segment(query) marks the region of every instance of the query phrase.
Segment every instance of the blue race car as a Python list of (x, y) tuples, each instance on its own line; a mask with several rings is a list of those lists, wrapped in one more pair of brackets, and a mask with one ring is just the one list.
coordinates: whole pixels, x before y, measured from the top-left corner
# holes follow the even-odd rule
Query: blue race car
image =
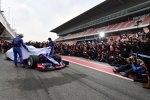
[(40, 70), (41, 71), (45, 71), (51, 69), (60, 69), (65, 67), (70, 64), (68, 63), (70, 62), (62, 60), (60, 55), (57, 55), (57, 54), (51, 57), (48, 56), (43, 54), (38, 55), (40, 56), (32, 55), (31, 54), (27, 61), (29, 68), (36, 68)]

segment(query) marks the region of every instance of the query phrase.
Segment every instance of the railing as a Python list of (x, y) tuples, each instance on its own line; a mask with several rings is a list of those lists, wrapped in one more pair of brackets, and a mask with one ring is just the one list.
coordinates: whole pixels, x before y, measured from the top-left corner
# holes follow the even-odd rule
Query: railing
[[(129, 20), (129, 21), (117, 23), (118, 24), (113, 24), (108, 26), (96, 28), (90, 28), (86, 30), (79, 33), (73, 34), (69, 34), (65, 36), (60, 37), (57, 41), (64, 40), (79, 38), (87, 36), (97, 35), (101, 32), (110, 33), (120, 31), (128, 30), (137, 28), (137, 25), (136, 27), (135, 24), (137, 20)], [(150, 16), (146, 16), (143, 18), (143, 22), (138, 26), (138, 28), (144, 27), (148, 25), (149, 25), (150, 21)]]

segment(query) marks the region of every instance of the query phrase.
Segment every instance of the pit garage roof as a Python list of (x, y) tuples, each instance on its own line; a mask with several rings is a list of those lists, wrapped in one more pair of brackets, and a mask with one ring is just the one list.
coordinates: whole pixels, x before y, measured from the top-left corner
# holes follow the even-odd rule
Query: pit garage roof
[(149, 1), (150, 0), (107, 0), (101, 3), (89, 10), (85, 12), (74, 18), (63, 24), (52, 30), (50, 31), (53, 32), (54, 32), (58, 34), (58, 35), (62, 35), (66, 33), (63, 31), (66, 31), (73, 28), (86, 23), (106, 16), (112, 14), (121, 10), (123, 10), (141, 3)]

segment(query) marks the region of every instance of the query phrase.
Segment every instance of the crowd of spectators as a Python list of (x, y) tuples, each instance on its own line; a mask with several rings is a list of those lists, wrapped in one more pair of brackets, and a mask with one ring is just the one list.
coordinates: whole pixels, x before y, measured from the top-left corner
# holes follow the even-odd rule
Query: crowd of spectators
[(48, 40), (46, 43), (45, 41), (41, 42), (36, 42), (30, 41), (25, 43), (27, 44), (25, 45), (31, 45), (37, 48), (41, 48), (48, 47)]
[[(3, 53), (4, 53), (11, 48), (12, 48), (12, 43), (10, 41), (0, 40), (0, 52)], [(25, 43), (27, 45), (31, 45), (37, 48), (41, 48), (48, 47), (48, 42), (43, 41), (45, 42), (35, 42), (31, 41), (33, 42), (30, 41)]]
[[(56, 52), (62, 54), (62, 55), (73, 56), (82, 57), (93, 60), (96, 60), (100, 62), (105, 62), (113, 66), (115, 66), (113, 70), (115, 73), (119, 73), (124, 76), (127, 77), (133, 77), (134, 81), (144, 82), (148, 82), (150, 74), (150, 62), (150, 55), (150, 36), (149, 32), (147, 33), (146, 33), (142, 31), (140, 33), (139, 31), (136, 35), (124, 34), (120, 35), (120, 39), (116, 40), (115, 40), (111, 37), (106, 40), (108, 41), (99, 41), (101, 40), (93, 41), (86, 41), (78, 42), (75, 44), (71, 45), (63, 43), (58, 43), (56, 46)], [(150, 88), (150, 82), (149, 85), (144, 85), (149, 88)], [(138, 54), (143, 54), (143, 56), (138, 56)], [(142, 57), (146, 56), (149, 58), (144, 58)], [(144, 74), (147, 74), (145, 77)], [(148, 74), (147, 72), (148, 70)]]
[[(140, 45), (139, 45), (142, 40), (143, 42), (142, 35), (137, 34), (137, 36), (135, 37), (131, 37), (129, 33), (129, 35), (125, 34), (124, 34), (119, 37), (121, 38), (117, 40), (113, 40), (113, 38), (111, 37), (106, 41), (108, 42), (100, 41), (101, 40), (93, 41), (87, 41), (77, 42), (77, 43), (72, 45), (60, 43), (57, 43), (56, 47), (57, 49), (58, 54), (59, 52), (63, 55), (75, 56), (82, 57), (95, 60), (102, 62), (106, 62), (112, 65), (115, 65), (115, 62), (111, 60), (114, 58), (116, 59), (121, 57), (126, 58), (133, 54), (134, 53), (136, 53), (140, 51)], [(142, 34), (141, 32), (140, 34)]]
[(10, 42), (2, 40), (0, 40), (0, 52), (3, 53), (4, 53), (12, 47), (12, 44)]

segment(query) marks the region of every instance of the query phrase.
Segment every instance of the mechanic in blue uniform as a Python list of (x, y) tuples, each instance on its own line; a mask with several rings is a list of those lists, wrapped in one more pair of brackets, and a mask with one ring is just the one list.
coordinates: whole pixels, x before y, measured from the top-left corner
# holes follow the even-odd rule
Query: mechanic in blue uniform
[(14, 38), (12, 42), (14, 55), (14, 63), (17, 68), (17, 55), (19, 55), (20, 63), (22, 67), (24, 67), (23, 62), (22, 53), (21, 46), (22, 46), (29, 52), (28, 48), (26, 46), (23, 42), (22, 37), (23, 39), (23, 34), (18, 34), (16, 38)]
[(49, 47), (51, 48), (50, 52), (48, 56), (52, 56), (54, 54), (55, 50), (54, 51), (55, 47), (55, 42), (51, 40), (53, 39), (49, 38), (48, 37), (49, 43)]

